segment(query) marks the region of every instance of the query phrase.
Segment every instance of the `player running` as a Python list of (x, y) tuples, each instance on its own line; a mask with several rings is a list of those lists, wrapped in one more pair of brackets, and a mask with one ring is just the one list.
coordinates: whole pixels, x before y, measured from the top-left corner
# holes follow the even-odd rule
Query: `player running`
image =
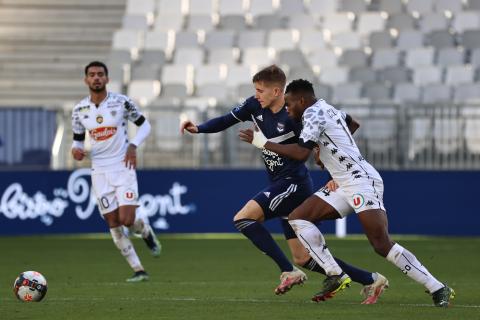
[[(312, 259), (299, 241), (291, 227), (286, 220), (287, 215), (313, 193), (313, 185), (310, 175), (303, 161), (292, 160), (263, 148), (262, 155), (269, 176), (270, 184), (250, 200), (244, 206), (234, 217), (234, 225), (241, 232), (261, 251), (270, 257), (278, 266), (281, 271), (280, 283), (275, 289), (275, 294), (284, 294), (294, 286), (303, 283), (307, 278), (304, 272), (294, 267), (262, 224), (264, 220), (275, 218), (282, 218), (282, 224), (287, 241), (295, 263), (309, 270), (325, 274), (324, 270), (316, 261)], [(247, 121), (252, 121), (271, 139), (279, 143), (296, 143), (301, 129), (301, 125), (289, 117), (284, 105), (284, 91), (286, 80), (284, 72), (276, 66), (270, 66), (258, 72), (253, 78), (256, 94), (246, 100), (227, 114), (210, 120), (197, 126), (190, 121), (186, 121), (181, 124), (181, 132), (185, 130), (191, 133), (213, 133), (222, 131), (240, 122)], [(375, 303), (382, 292), (388, 285), (387, 279), (379, 273), (373, 273), (362, 270), (336, 259), (337, 263), (349, 272), (353, 280), (364, 285), (365, 299), (363, 303), (368, 304)], [(356, 126), (351, 122), (352, 127)]]
[(363, 227), (366, 236), (376, 252), (398, 267), (403, 273), (424, 286), (432, 296), (434, 304), (439, 307), (447, 307), (454, 296), (454, 290), (437, 280), (417, 259), (413, 253), (391, 240), (388, 231), (388, 221), (383, 202), (383, 182), (381, 176), (362, 156), (348, 128), (347, 117), (345, 113), (334, 108), (323, 100), (317, 100), (311, 82), (299, 79), (291, 82), (286, 88), (285, 99), (289, 116), (297, 121), (302, 120), (303, 126), (298, 143), (281, 144), (270, 137), (263, 127), (255, 131), (250, 129), (241, 131), (240, 139), (253, 144), (257, 147), (287, 157), (293, 161), (305, 161), (316, 146), (320, 149), (320, 159), (332, 176), (338, 187), (337, 191), (325, 193), (320, 190), (312, 195), (289, 215), (289, 221), (303, 245), (308, 249), (312, 257), (327, 273), (322, 290), (312, 298), (317, 301), (330, 297), (344, 288), (350, 281), (349, 272), (335, 261), (326, 245), (324, 237), (314, 223), (324, 220), (343, 217), (355, 211)]
[[(132, 232), (141, 235), (154, 256), (158, 256), (161, 250), (161, 246), (150, 225), (140, 217), (136, 217), (136, 212), (138, 196), (138, 188), (136, 174), (136, 149), (148, 136), (151, 128), (149, 123), (139, 111), (136, 105), (126, 96), (111, 92), (107, 92), (106, 85), (108, 81), (108, 70), (106, 65), (98, 61), (93, 61), (85, 67), (85, 83), (88, 87), (90, 95), (85, 98), (74, 107), (72, 117), (73, 136), (72, 155), (75, 160), (82, 161), (87, 154), (84, 149), (85, 132), (88, 131), (91, 143), (92, 179), (92, 187), (96, 196), (99, 210), (109, 227), (114, 242), (135, 273), (127, 282), (138, 282), (148, 280), (148, 275), (141, 263), (132, 243), (122, 228), (127, 227)], [(135, 123), (138, 127), (136, 135), (129, 143), (127, 133), (127, 120)]]

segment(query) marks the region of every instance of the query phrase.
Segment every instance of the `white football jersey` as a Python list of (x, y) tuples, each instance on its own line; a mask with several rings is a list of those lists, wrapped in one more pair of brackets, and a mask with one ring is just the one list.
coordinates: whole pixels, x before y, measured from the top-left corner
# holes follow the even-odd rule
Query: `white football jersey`
[(121, 164), (124, 159), (127, 147), (129, 142), (127, 132), (128, 125), (127, 120), (134, 122), (142, 115), (134, 102), (124, 95), (108, 92), (107, 97), (102, 101), (98, 107), (87, 96), (74, 107), (72, 115), (72, 127), (74, 134), (84, 134), (87, 130), (90, 137), (91, 145), (91, 155), (92, 167), (95, 169)]
[(366, 161), (361, 154), (351, 134), (345, 121), (346, 116), (345, 112), (336, 109), (323, 100), (318, 100), (314, 105), (306, 109), (302, 117), (303, 127), (300, 136), (300, 142), (306, 143), (310, 141), (317, 143), (320, 149), (320, 159), (339, 186), (347, 187), (365, 184), (368, 178), (372, 184), (371, 179), (382, 179), (377, 170)]

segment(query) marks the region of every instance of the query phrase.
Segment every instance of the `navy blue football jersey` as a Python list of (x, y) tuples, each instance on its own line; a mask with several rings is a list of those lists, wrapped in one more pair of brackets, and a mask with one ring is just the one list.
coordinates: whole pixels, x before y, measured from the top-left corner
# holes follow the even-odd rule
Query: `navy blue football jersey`
[[(263, 133), (270, 141), (282, 144), (288, 144), (297, 143), (299, 135), (301, 131), (301, 123), (294, 120), (289, 117), (285, 107), (275, 114), (268, 108), (262, 108), (257, 99), (252, 96), (231, 111), (231, 114), (239, 121), (253, 121)], [(276, 181), (280, 179), (302, 179), (309, 176), (308, 171), (303, 161), (293, 160), (279, 155), (267, 149), (262, 149), (262, 156), (271, 181)]]

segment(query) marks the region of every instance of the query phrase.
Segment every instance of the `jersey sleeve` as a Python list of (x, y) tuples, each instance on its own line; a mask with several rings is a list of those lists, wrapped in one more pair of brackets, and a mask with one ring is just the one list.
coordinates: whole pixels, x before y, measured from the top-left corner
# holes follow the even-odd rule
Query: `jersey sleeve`
[(303, 128), (300, 134), (299, 144), (308, 148), (311, 149), (319, 143), (320, 137), (325, 131), (326, 120), (322, 109), (314, 108), (308, 108), (305, 112), (303, 116)]
[(131, 99), (127, 98), (124, 103), (125, 112), (125, 116), (128, 120), (132, 122), (136, 122), (142, 115), (142, 114), (139, 109), (139, 108)]
[(80, 136), (83, 135), (84, 137), (86, 131), (84, 126), (83, 125), (80, 120), (80, 107), (75, 107), (72, 113), (72, 130), (75, 136), (76, 135)]
[(247, 99), (237, 106), (231, 111), (231, 114), (238, 120), (243, 122), (245, 121), (249, 121), (251, 120), (251, 116), (259, 105), (258, 99), (257, 101), (254, 96), (252, 96)]

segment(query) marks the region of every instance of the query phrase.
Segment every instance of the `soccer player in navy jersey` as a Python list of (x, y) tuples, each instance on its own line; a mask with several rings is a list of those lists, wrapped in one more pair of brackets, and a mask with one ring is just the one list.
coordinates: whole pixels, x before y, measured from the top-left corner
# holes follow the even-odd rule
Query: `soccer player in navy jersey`
[[(250, 239), (255, 246), (275, 261), (281, 271), (280, 283), (275, 289), (275, 294), (284, 294), (295, 285), (303, 283), (307, 278), (304, 272), (293, 266), (262, 224), (264, 220), (275, 218), (282, 218), (282, 226), (295, 263), (307, 269), (326, 274), (316, 261), (309, 256), (285, 218), (292, 210), (298, 206), (313, 193), (313, 184), (309, 173), (303, 161), (293, 160), (263, 148), (262, 154), (269, 177), (270, 184), (250, 200), (244, 206), (234, 217), (234, 223), (237, 229)], [(268, 138), (282, 144), (297, 143), (302, 124), (289, 118), (284, 105), (284, 90), (286, 82), (286, 76), (281, 69), (274, 65), (266, 68), (254, 75), (253, 80), (256, 94), (246, 100), (227, 114), (210, 120), (197, 126), (190, 121), (186, 121), (181, 124), (181, 132), (187, 131), (191, 133), (213, 133), (222, 131), (240, 122), (247, 121), (252, 121), (263, 131)], [(372, 273), (358, 269), (340, 260), (336, 259), (343, 269), (348, 270), (350, 277), (355, 281), (364, 285), (363, 292), (365, 296), (363, 303), (369, 304), (375, 303), (381, 293), (388, 285), (387, 279), (379, 273)], [(355, 127), (353, 121), (350, 126)]]
[(321, 99), (317, 100), (311, 82), (300, 79), (291, 82), (286, 89), (285, 100), (289, 116), (297, 121), (302, 120), (302, 129), (297, 143), (281, 144), (273, 140), (263, 128), (242, 130), (239, 135), (241, 140), (251, 143), (257, 147), (287, 157), (293, 161), (306, 161), (315, 147), (319, 147), (319, 158), (338, 186), (335, 191), (325, 193), (320, 190), (308, 198), (289, 215), (289, 221), (303, 245), (308, 249), (311, 256), (327, 273), (322, 290), (312, 298), (317, 301), (332, 297), (335, 293), (343, 289), (350, 281), (348, 271), (337, 263), (327, 247), (324, 237), (314, 223), (324, 220), (344, 217), (355, 211), (369, 241), (376, 252), (396, 266), (405, 274), (425, 287), (432, 296), (434, 304), (439, 307), (448, 307), (450, 300), (454, 298), (455, 292), (437, 279), (423, 266), (413, 253), (391, 240), (388, 231), (388, 221), (383, 201), (383, 181), (376, 169), (363, 158), (349, 130), (347, 115)]

